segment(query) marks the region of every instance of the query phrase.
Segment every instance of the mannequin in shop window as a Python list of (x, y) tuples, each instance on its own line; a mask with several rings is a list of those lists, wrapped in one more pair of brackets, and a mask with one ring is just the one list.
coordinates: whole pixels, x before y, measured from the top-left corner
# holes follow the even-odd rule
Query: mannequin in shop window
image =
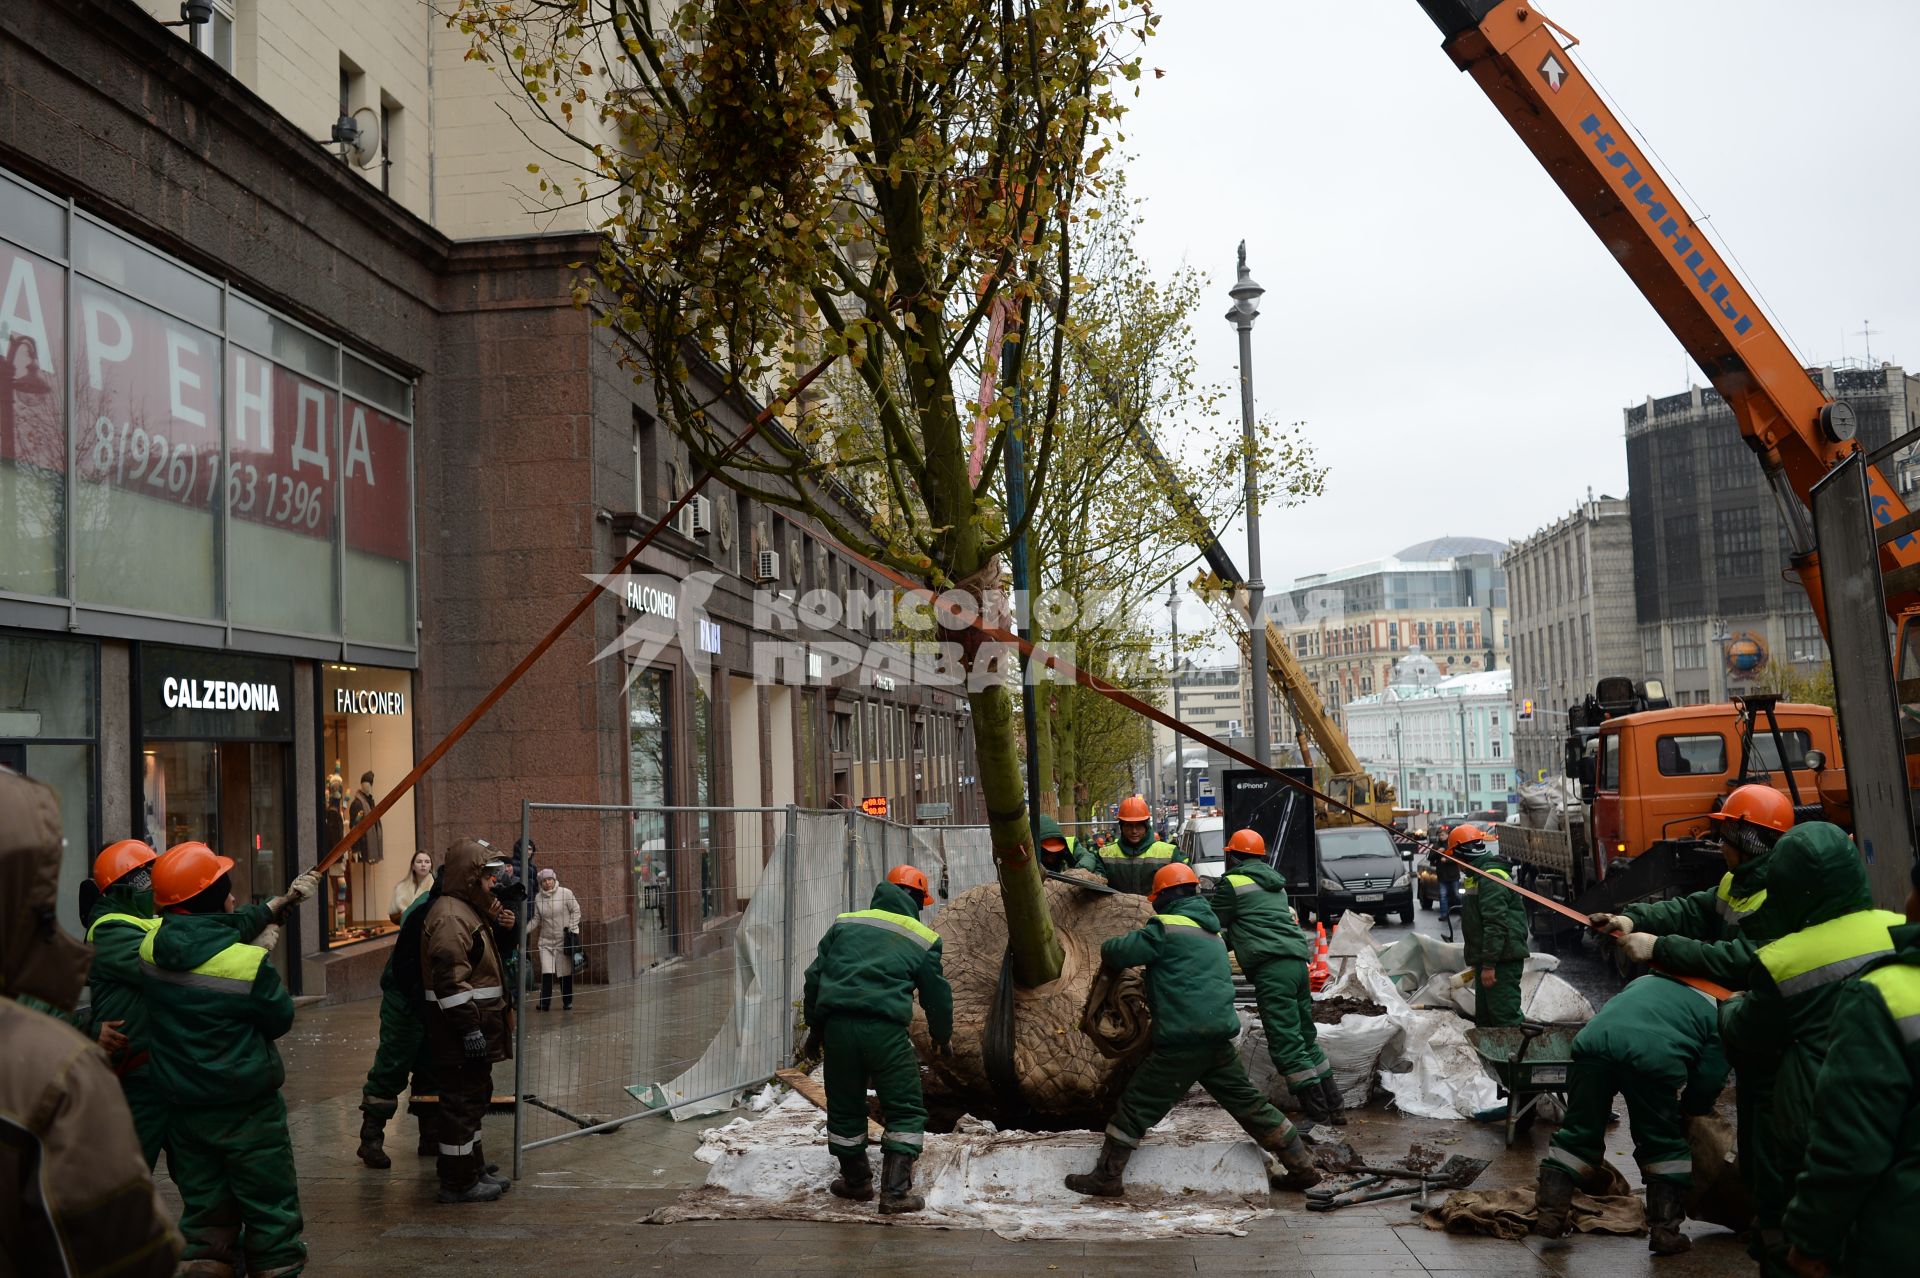
[[(356, 827), (377, 804), (373, 791), (374, 774), (369, 771), (362, 774), (359, 787), (352, 796), (348, 822), (349, 828)], [(380, 821), (375, 823), (352, 848), (357, 860), (367, 865), (378, 864), (383, 858), (383, 839)]]

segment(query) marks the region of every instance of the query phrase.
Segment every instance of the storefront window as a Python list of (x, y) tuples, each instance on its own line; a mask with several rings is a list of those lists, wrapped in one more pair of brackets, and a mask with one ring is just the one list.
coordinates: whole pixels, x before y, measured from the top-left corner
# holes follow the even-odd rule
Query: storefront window
[(338, 633), (338, 589), (335, 527), (337, 519), (338, 398), (329, 388), (236, 346), (230, 348), (226, 424), (228, 521), (231, 616), (235, 624), (324, 635)]
[(219, 344), (215, 336), (83, 279), (77, 282), (75, 386), (76, 458), (76, 594), (82, 600), (157, 613), (206, 618), (219, 616), (216, 511), (221, 472)]
[(59, 795), (65, 847), (61, 862), (57, 908), (58, 921), (74, 936), (83, 931), (78, 905), (80, 883), (90, 875), (91, 858), (99, 841), (95, 810), (95, 765), (97, 648), (90, 643), (0, 635), (0, 764), (51, 785)]
[(696, 683), (692, 690), (692, 803), (696, 810), (694, 825), (696, 847), (692, 850), (698, 862), (700, 915), (703, 920), (716, 916), (715, 859), (713, 849), (715, 832), (710, 808), (715, 787), (714, 779), (715, 751), (712, 704), (708, 690)]
[(4, 362), (0, 364), (0, 590), (36, 596), (64, 596), (66, 438), (65, 433), (65, 306), (63, 273), (58, 266), (0, 241), (0, 341), (4, 341)]
[[(637, 808), (666, 806), (669, 802), (670, 751), (669, 680), (665, 672), (644, 669), (636, 671), (629, 688), (629, 802)], [(658, 962), (673, 953), (670, 899), (671, 878), (668, 816), (664, 812), (642, 812), (635, 815), (632, 834), (633, 864), (636, 887), (635, 919), (637, 952), (645, 965)]]
[(412, 559), (411, 432), (405, 423), (375, 408), (352, 399), (344, 400), (344, 456), (342, 472), (345, 489), (346, 535), (346, 634), (353, 640), (387, 646), (410, 647), (414, 644)]
[[(330, 663), (322, 670), (323, 776), (321, 784), (321, 853), (329, 851), (414, 764), (412, 725), (412, 678), (406, 671)], [(331, 869), (324, 913), (329, 947), (374, 937), (397, 929), (397, 915), (411, 899), (410, 870), (416, 847), (413, 796), (410, 791)]]

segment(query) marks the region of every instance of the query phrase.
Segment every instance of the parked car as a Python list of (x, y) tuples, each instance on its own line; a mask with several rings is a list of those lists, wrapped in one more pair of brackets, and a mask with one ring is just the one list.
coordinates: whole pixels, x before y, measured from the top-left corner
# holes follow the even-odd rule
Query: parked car
[(1414, 867), (1387, 832), (1372, 826), (1322, 828), (1314, 834), (1319, 862), (1319, 892), (1315, 911), (1321, 919), (1334, 919), (1347, 909), (1370, 915), (1383, 922), (1391, 913), (1403, 924), (1412, 924), (1415, 908)]
[(1184, 857), (1202, 878), (1217, 880), (1225, 875), (1224, 846), (1224, 819), (1220, 816), (1198, 816), (1186, 821), (1180, 833), (1178, 846)]

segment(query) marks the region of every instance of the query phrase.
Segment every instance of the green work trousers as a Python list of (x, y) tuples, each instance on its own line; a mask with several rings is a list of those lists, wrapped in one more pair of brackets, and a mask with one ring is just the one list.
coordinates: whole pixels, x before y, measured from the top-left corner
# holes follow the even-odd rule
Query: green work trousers
[(389, 990), (383, 994), (380, 1011), (380, 1033), (376, 1056), (363, 1087), (362, 1112), (383, 1123), (396, 1113), (399, 1094), (410, 1087), (413, 1096), (412, 1111), (421, 1115), (424, 1129), (431, 1130), (432, 1116), (424, 1112), (432, 1107), (417, 1100), (421, 1094), (434, 1095), (438, 1092), (423, 1021), (399, 992)]
[(1305, 960), (1270, 959), (1243, 969), (1253, 986), (1271, 1060), (1291, 1092), (1298, 1093), (1303, 1086), (1331, 1072), (1330, 1063), (1318, 1044), (1307, 967)]
[(928, 1115), (923, 1098), (918, 1059), (905, 1027), (890, 1021), (835, 1014), (826, 1021), (824, 1071), (828, 1113), (827, 1128), (829, 1144), (835, 1156), (859, 1153), (868, 1145), (868, 1084), (876, 1092), (885, 1121), (881, 1150), (917, 1158), (922, 1151)]
[(1179, 1047), (1154, 1047), (1133, 1073), (1105, 1133), (1124, 1146), (1137, 1147), (1146, 1132), (1165, 1116), (1197, 1082), (1258, 1142), (1277, 1129), (1283, 1130), (1282, 1143), (1292, 1138), (1293, 1127), (1289, 1119), (1260, 1095), (1250, 1082), (1232, 1041)]
[(1682, 1081), (1659, 1079), (1630, 1063), (1576, 1055), (1571, 1065), (1566, 1115), (1552, 1139), (1545, 1162), (1566, 1169), (1583, 1188), (1592, 1184), (1604, 1159), (1606, 1132), (1615, 1094), (1625, 1097), (1635, 1159), (1646, 1182), (1667, 1181), (1685, 1186), (1691, 1183), (1691, 1153), (1678, 1103)]
[(166, 1147), (169, 1107), (147, 1079), (143, 1068), (123, 1078), (122, 1085), (143, 1155), (150, 1170), (154, 1168), (161, 1152)]
[(1478, 976), (1479, 968), (1475, 969), (1475, 1024), (1482, 1027), (1519, 1026), (1522, 1022), (1521, 978), (1525, 960), (1510, 960), (1484, 966), (1492, 966), (1495, 972), (1495, 983), (1491, 988), (1480, 985)]
[(167, 1133), (169, 1168), (183, 1200), (180, 1226), (186, 1240), (185, 1261), (205, 1259), (233, 1265), (244, 1252), (249, 1278), (271, 1278), (300, 1273), (307, 1257), (284, 1101), (277, 1091), (264, 1098), (229, 1105), (175, 1108)]

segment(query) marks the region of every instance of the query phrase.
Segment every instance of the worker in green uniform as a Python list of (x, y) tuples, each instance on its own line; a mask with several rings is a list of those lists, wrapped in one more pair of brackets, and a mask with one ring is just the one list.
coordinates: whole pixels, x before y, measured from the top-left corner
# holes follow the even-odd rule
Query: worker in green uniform
[(410, 1109), (418, 1122), (418, 1156), (437, 1156), (437, 1100), (421, 1100), (422, 1096), (438, 1096), (431, 1056), (426, 1047), (425, 1000), (395, 977), (395, 955), (418, 953), (426, 907), (435, 895), (433, 889), (418, 893), (402, 914), (400, 931), (380, 978), (379, 1038), (375, 1059), (363, 1085), (362, 1120), (356, 1157), (372, 1169), (388, 1169), (392, 1163), (383, 1146), (386, 1123), (397, 1113), (399, 1093), (411, 1085)]
[(1906, 924), (1902, 915), (1874, 909), (1864, 865), (1850, 837), (1839, 826), (1812, 821), (1798, 826), (1776, 846), (1768, 873), (1767, 895), (1784, 906), (1795, 929), (1759, 948), (1744, 991), (1725, 1005), (1721, 1025), (1729, 1056), (1737, 1062), (1770, 1053), (1781, 1061), (1775, 1086), (1753, 1116), (1753, 1159), (1741, 1165), (1755, 1209), (1755, 1232), (1749, 1249), (1767, 1276), (1790, 1274), (1782, 1220), (1805, 1160), (1816, 1109), (1816, 1086), (1832, 1044), (1833, 1015), (1848, 977), (1895, 953), (1890, 929)]
[(188, 1273), (231, 1273), (243, 1253), (250, 1278), (275, 1278), (304, 1270), (306, 1250), (284, 1099), (279, 1092), (286, 1074), (274, 1042), (291, 1028), (295, 1008), (269, 957), (279, 938), (279, 925), (270, 923), (250, 942), (240, 939), (248, 919), (234, 914), (230, 875), (234, 862), (198, 842), (172, 847), (152, 864), (152, 880), (162, 925), (141, 940), (140, 960), (149, 1015), (152, 1082), (170, 1110), (166, 1139), (170, 1172), (181, 1193)]
[(804, 1054), (811, 1058), (824, 1046), (828, 1141), (842, 1171), (829, 1188), (836, 1197), (863, 1202), (874, 1198), (874, 1178), (867, 1154), (867, 1089), (871, 1082), (885, 1119), (879, 1212), (891, 1214), (922, 1210), (924, 1198), (912, 1192), (912, 1166), (922, 1150), (927, 1119), (916, 1054), (907, 1032), (917, 989), (936, 1053), (951, 1054), (952, 992), (942, 970), (941, 938), (918, 917), (931, 900), (926, 875), (911, 865), (898, 865), (875, 887), (868, 910), (840, 914), (823, 938), (804, 978), (804, 1015), (810, 1031)]
[(1460, 825), (1448, 834), (1448, 853), (1473, 868), (1463, 875), (1461, 921), (1468, 974), (1475, 987), (1475, 1024), (1485, 1027), (1512, 1026), (1522, 1022), (1521, 979), (1527, 954), (1528, 925), (1523, 900), (1516, 892), (1483, 883), (1485, 877), (1511, 881), (1511, 866), (1488, 845), (1484, 831), (1473, 825)]
[(140, 966), (140, 945), (147, 935), (161, 925), (155, 914), (151, 867), (157, 856), (150, 846), (137, 840), (119, 840), (102, 850), (93, 865), (93, 882), (101, 891), (88, 913), (86, 938), (95, 951), (87, 982), (91, 991), (93, 1029), (107, 1049), (131, 1112), (140, 1147), (150, 1169), (154, 1166), (165, 1143), (167, 1108), (152, 1086), (149, 1059), (149, 1027)]
[[(1716, 887), (1668, 900), (1631, 904), (1617, 913), (1593, 914), (1590, 921), (1615, 937), (1631, 962), (1654, 963), (1668, 972), (1703, 978), (1733, 991), (1744, 989), (1753, 969), (1756, 950), (1797, 927), (1789, 898), (1767, 893), (1767, 878), (1775, 846), (1794, 826), (1794, 810), (1788, 796), (1769, 785), (1751, 784), (1736, 788), (1708, 819), (1728, 869)], [(1753, 1142), (1753, 1117), (1765, 1103), (1776, 1081), (1781, 1058), (1771, 1042), (1762, 1042), (1752, 1056), (1743, 1056), (1730, 1044), (1726, 1052), (1737, 1074), (1736, 1145), (1740, 1166), (1758, 1165)]]
[(1044, 869), (1058, 874), (1071, 870), (1084, 870), (1097, 874), (1102, 874), (1099, 858), (1079, 847), (1076, 839), (1065, 835), (1057, 820), (1050, 816), (1040, 815), (1034, 821), (1034, 835), (1040, 849), (1040, 860)]
[(1716, 998), (1661, 972), (1638, 978), (1610, 1000), (1574, 1038), (1566, 1115), (1540, 1168), (1534, 1234), (1554, 1239), (1566, 1235), (1572, 1196), (1577, 1190), (1597, 1188), (1614, 1096), (1625, 1096), (1635, 1156), (1645, 1184), (1650, 1251), (1663, 1256), (1688, 1251), (1692, 1242), (1681, 1232), (1692, 1169), (1685, 1119), (1710, 1112), (1730, 1072), (1719, 1041)]
[(1343, 1099), (1334, 1083), (1330, 1063), (1318, 1043), (1307, 970), (1314, 944), (1296, 921), (1286, 893), (1286, 880), (1267, 863), (1264, 838), (1251, 828), (1234, 831), (1225, 844), (1227, 872), (1209, 900), (1228, 945), (1253, 988), (1270, 1056), (1276, 1069), (1310, 1118), (1344, 1126)]
[(1241, 1026), (1234, 1008), (1232, 972), (1218, 918), (1199, 892), (1198, 877), (1190, 866), (1178, 863), (1162, 867), (1151, 886), (1156, 915), (1139, 929), (1103, 942), (1101, 964), (1110, 971), (1143, 966), (1152, 1020), (1152, 1047), (1133, 1073), (1109, 1122), (1093, 1172), (1066, 1176), (1065, 1186), (1078, 1193), (1100, 1197), (1123, 1197), (1125, 1167), (1142, 1139), (1198, 1082), (1246, 1131), (1269, 1159), (1269, 1184), (1276, 1189), (1305, 1189), (1321, 1179), (1294, 1125), (1259, 1094), (1248, 1079), (1234, 1043)]
[(1185, 862), (1185, 858), (1174, 845), (1154, 839), (1150, 828), (1151, 813), (1143, 796), (1136, 794), (1123, 800), (1118, 809), (1118, 839), (1099, 848), (1097, 855), (1101, 874), (1117, 891), (1150, 896), (1156, 873), (1168, 864)]
[(1828, 1274), (1879, 1275), (1911, 1271), (1920, 1249), (1920, 1113), (1920, 863), (1910, 871), (1913, 889), (1905, 905), (1907, 925), (1890, 929), (1896, 952), (1878, 961), (1836, 995), (1829, 1054), (1818, 1080), (1804, 1165), (1784, 1217), (1791, 1269), (1802, 1278), (1827, 1278)]

